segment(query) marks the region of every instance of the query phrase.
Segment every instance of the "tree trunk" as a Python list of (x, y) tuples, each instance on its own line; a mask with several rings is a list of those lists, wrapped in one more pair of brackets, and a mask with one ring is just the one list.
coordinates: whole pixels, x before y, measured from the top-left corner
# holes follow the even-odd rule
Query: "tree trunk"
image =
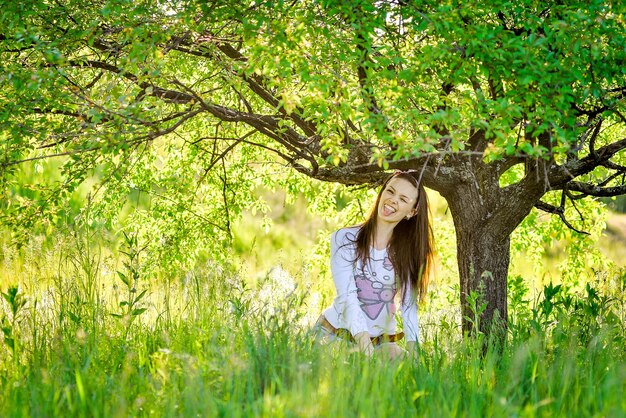
[(498, 236), (497, 231), (489, 230), (485, 227), (477, 228), (466, 220), (456, 221), (457, 245), (457, 254), (459, 270), (462, 313), (462, 327), (464, 332), (472, 333), (478, 330), (490, 335), (495, 324), (499, 328), (506, 328), (507, 320), (507, 281), (510, 256), (510, 236)]
[(455, 225), (462, 311), (462, 328), (464, 333), (472, 333), (480, 331), (490, 335), (496, 330), (505, 330), (507, 325), (507, 281), (510, 256), (510, 234), (524, 218), (532, 207), (532, 200), (521, 198), (516, 205), (511, 204), (511, 196), (503, 189), (499, 187), (497, 173), (472, 171), (470, 164), (466, 166), (459, 165), (460, 178), (454, 186), (444, 190), (444, 196), (448, 202)]

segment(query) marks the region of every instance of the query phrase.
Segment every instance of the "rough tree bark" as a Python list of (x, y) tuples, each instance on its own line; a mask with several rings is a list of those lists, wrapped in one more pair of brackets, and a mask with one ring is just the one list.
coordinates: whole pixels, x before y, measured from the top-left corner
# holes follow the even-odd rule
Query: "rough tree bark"
[[(479, 185), (469, 183), (455, 189), (447, 199), (455, 226), (457, 246), (457, 254), (460, 282), (460, 295), (462, 310), (462, 327), (464, 332), (473, 332), (475, 324), (480, 324), (479, 329), (487, 333), (494, 320), (501, 321), (501, 325), (506, 326), (507, 310), (507, 281), (510, 253), (510, 237), (500, 226), (488, 221), (494, 209), (484, 204), (488, 202), (480, 193)], [(471, 292), (477, 292), (481, 301), (486, 301), (487, 305), (479, 321), (474, 316), (477, 307), (469, 305), (468, 298)]]
[[(530, 195), (513, 205), (508, 202), (510, 190), (499, 188), (499, 175), (502, 168), (496, 164), (488, 165), (477, 159), (468, 159), (450, 163), (445, 173), (449, 178), (444, 181), (438, 177), (428, 178), (430, 186), (439, 191), (448, 202), (456, 230), (457, 255), (460, 283), (460, 296), (462, 311), (462, 328), (464, 332), (471, 333), (477, 330), (489, 334), (494, 324), (502, 329), (507, 327), (507, 281), (510, 256), (510, 234), (531, 210), (534, 204)], [(468, 299), (473, 291), (480, 298), (473, 306)], [(479, 311), (477, 304), (486, 303), (483, 313)]]

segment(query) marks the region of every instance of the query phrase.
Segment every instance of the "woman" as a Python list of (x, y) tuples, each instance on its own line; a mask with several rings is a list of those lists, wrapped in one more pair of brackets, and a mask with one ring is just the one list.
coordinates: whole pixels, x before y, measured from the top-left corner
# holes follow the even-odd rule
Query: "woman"
[[(331, 269), (337, 293), (333, 305), (324, 311), (316, 326), (318, 331), (328, 339), (346, 339), (356, 344), (359, 350), (369, 356), (380, 350), (391, 359), (405, 352), (394, 342), (406, 336), (408, 352), (415, 350), (419, 335), (417, 312), (417, 300), (423, 300), (427, 289), (428, 277), (433, 258), (432, 241), (432, 231), (429, 220), (427, 195), (418, 180), (419, 173), (398, 171), (384, 182), (371, 214), (363, 224), (338, 230), (331, 236)], [(395, 306), (394, 298), (400, 288), (404, 333), (396, 333)]]

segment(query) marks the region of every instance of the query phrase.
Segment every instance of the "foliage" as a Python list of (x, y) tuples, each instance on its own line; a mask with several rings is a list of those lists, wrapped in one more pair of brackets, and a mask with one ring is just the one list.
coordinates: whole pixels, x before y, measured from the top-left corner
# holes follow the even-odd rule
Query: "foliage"
[(605, 337), (619, 341), (624, 337), (626, 329), (621, 318), (624, 312), (624, 293), (626, 289), (626, 275), (623, 271), (616, 271), (611, 284), (605, 288), (605, 294), (588, 281), (582, 292), (575, 292), (566, 285), (550, 283), (544, 286), (543, 291), (532, 301), (525, 299), (528, 295), (528, 289), (520, 275), (509, 282), (513, 311), (510, 331), (512, 336), (523, 340), (536, 335), (549, 338), (556, 342), (568, 341), (582, 347), (588, 347), (601, 333)]
[[(549, 277), (545, 280), (554, 280), (559, 279), (572, 284), (577, 283), (583, 284), (579, 279), (590, 273), (589, 267), (605, 270), (611, 268), (611, 261), (600, 252), (598, 244), (606, 227), (606, 221), (609, 213), (601, 202), (594, 200), (585, 200), (577, 203), (577, 208), (569, 207), (566, 213), (573, 225), (588, 232), (588, 235), (583, 235), (566, 228), (558, 217), (548, 215), (536, 209), (531, 212), (514, 232), (511, 237), (511, 252), (519, 256), (519, 263), (525, 266), (524, 272), (539, 278), (549, 276), (545, 263), (547, 256), (565, 255), (557, 269), (555, 277)], [(557, 194), (552, 193), (545, 197), (546, 202), (554, 203), (561, 198)]]
[(138, 238), (136, 234), (128, 234), (124, 233), (125, 249), (122, 253), (127, 258), (124, 262), (124, 271), (117, 271), (117, 275), (125, 286), (126, 294), (126, 299), (119, 302), (120, 313), (111, 313), (112, 316), (124, 320), (126, 324), (126, 334), (127, 336), (135, 319), (148, 309), (139, 305), (142, 299), (146, 295), (147, 289), (139, 290), (137, 289), (140, 284), (141, 270), (141, 266), (139, 258), (144, 248), (139, 248)]
[[(509, 237), (535, 207), (555, 215), (579, 232), (588, 226), (573, 220), (578, 214), (599, 215), (597, 204), (581, 201), (585, 196), (615, 196), (626, 192), (625, 86), (624, 13), (620, 2), (481, 2), (263, 1), (240, 6), (225, 1), (194, 2), (104, 0), (88, 3), (72, 0), (61, 3), (3, 1), (0, 10), (0, 160), (1, 220), (21, 243), (34, 231), (49, 232), (54, 225), (97, 224), (112, 230), (138, 231), (154, 271), (167, 267), (172, 276), (189, 270), (207, 248), (213, 261), (224, 264), (233, 238), (231, 225), (244, 210), (267, 211), (267, 206), (252, 193), (260, 187), (286, 189), (289, 200), (301, 195), (312, 201), (311, 209), (322, 213), (335, 210), (343, 193), (338, 185), (321, 185), (309, 179), (352, 185), (376, 184), (389, 168), (418, 169), (423, 184), (443, 194), (455, 219), (462, 301), (478, 289), (484, 272), (494, 277), (484, 323), (497, 311), (505, 312), (508, 266), (497, 262), (509, 259)], [(586, 261), (574, 255), (589, 246), (584, 240), (568, 259), (568, 272), (578, 276)], [(589, 228), (596, 236), (602, 220)], [(42, 171), (55, 173), (42, 182)], [(368, 193), (358, 189), (355, 202)], [(85, 198), (88, 206), (70, 204)], [(563, 236), (564, 226), (552, 228)], [(355, 203), (347, 213), (357, 213)]]
[[(143, 2), (134, 4), (115, 0), (87, 4), (72, 2), (42, 5), (8, 1), (3, 3), (1, 47), (3, 57), (2, 100), (3, 169), (5, 222), (25, 232), (37, 222), (55, 222), (69, 196), (93, 173), (98, 182), (92, 198), (100, 203), (94, 214), (113, 222), (128, 197), (145, 200), (146, 210), (131, 214), (134, 223), (151, 223), (153, 241), (163, 245), (163, 264), (170, 264), (167, 253), (194, 254), (193, 246), (184, 237), (210, 234), (212, 241), (228, 240), (230, 216), (260, 204), (249, 200), (249, 191), (277, 173), (260, 163), (277, 162), (268, 150), (308, 176), (338, 181), (326, 171), (339, 165), (346, 182), (369, 182), (365, 172), (432, 153), (443, 168), (450, 164), (447, 155), (477, 152), (486, 162), (514, 156), (519, 167), (525, 158), (571, 158), (589, 146), (579, 141), (597, 127), (598, 117), (612, 124), (593, 140), (596, 148), (610, 144), (624, 133), (619, 121), (623, 103), (623, 17), (617, 4), (602, 2), (564, 5), (550, 4), (542, 11), (532, 2), (451, 3), (357, 2), (348, 7), (342, 2), (259, 2), (246, 9), (226, 2), (199, 3)], [(19, 161), (44, 158), (60, 158), (61, 177), (46, 185), (17, 175)], [(606, 164), (583, 174), (582, 181), (604, 181), (613, 166)], [(484, 135), (484, 146), (472, 150), (474, 137)], [(302, 179), (290, 175), (290, 189), (301, 187)], [(549, 131), (549, 144), (540, 138)], [(613, 177), (604, 186), (617, 183)]]
[(17, 349), (16, 344), (16, 337), (17, 327), (21, 321), (19, 317), (22, 313), (22, 309), (27, 302), (23, 295), (19, 291), (18, 286), (13, 286), (8, 289), (6, 293), (2, 292), (2, 296), (9, 306), (9, 310), (10, 316), (2, 315), (2, 331), (4, 335), (4, 342), (11, 351), (14, 357)]

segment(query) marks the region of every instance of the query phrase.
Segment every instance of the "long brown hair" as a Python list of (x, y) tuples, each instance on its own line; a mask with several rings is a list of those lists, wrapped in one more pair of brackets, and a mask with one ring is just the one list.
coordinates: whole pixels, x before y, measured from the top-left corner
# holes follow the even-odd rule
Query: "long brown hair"
[(355, 262), (359, 261), (364, 265), (370, 261), (370, 249), (373, 245), (376, 229), (377, 212), (381, 196), (387, 185), (392, 178), (400, 178), (406, 180), (417, 188), (418, 194), (416, 205), (416, 214), (408, 219), (404, 218), (395, 226), (387, 248), (389, 257), (394, 269), (397, 284), (401, 287), (403, 301), (409, 284), (414, 294), (421, 303), (424, 299), (427, 291), (430, 272), (433, 262), (433, 233), (429, 218), (428, 198), (423, 186), (418, 181), (419, 172), (412, 172), (398, 171), (386, 179), (379, 192), (373, 209), (366, 221), (362, 224), (355, 239), (356, 251)]

